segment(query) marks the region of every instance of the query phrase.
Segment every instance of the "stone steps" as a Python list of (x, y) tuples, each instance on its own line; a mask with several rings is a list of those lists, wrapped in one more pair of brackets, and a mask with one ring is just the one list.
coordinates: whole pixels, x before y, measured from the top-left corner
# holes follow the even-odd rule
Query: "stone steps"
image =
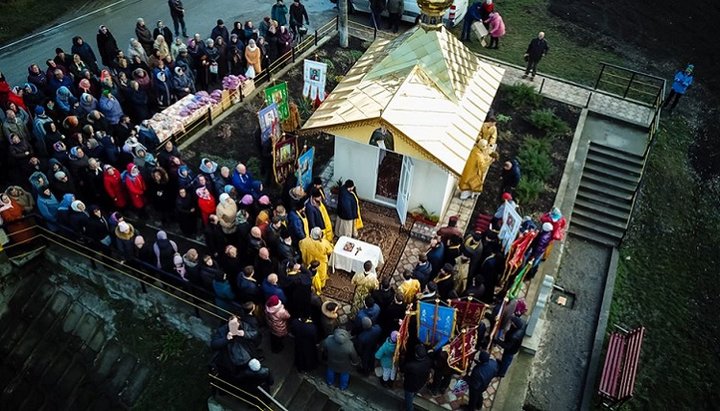
[(621, 242), (630, 220), (635, 193), (641, 176), (644, 160), (642, 156), (591, 142), (588, 151), (571, 219), (570, 233), (584, 239), (600, 244), (615, 247)]
[(65, 292), (57, 289), (46, 280), (39, 284), (25, 284), (15, 291), (7, 305), (7, 310), (0, 315), (0, 402), (2, 409), (25, 410), (105, 410), (128, 409), (138, 400), (153, 371), (140, 365), (135, 357), (125, 352), (113, 341), (108, 344), (104, 321), (88, 310), (72, 296)]

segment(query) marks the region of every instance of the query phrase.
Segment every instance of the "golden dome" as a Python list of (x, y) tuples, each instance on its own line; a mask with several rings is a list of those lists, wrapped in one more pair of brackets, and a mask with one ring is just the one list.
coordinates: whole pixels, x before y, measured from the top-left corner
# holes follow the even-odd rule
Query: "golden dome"
[(452, 6), (454, 0), (417, 0), (417, 3), (422, 13), (430, 17), (440, 17), (444, 16), (445, 12)]

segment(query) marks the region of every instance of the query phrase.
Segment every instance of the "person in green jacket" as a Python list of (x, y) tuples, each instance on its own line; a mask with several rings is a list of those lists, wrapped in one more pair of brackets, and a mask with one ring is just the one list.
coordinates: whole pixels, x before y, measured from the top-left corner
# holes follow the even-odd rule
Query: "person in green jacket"
[(383, 371), (382, 379), (381, 381), (382, 385), (389, 388), (391, 387), (396, 375), (396, 368), (393, 361), (398, 335), (398, 331), (393, 331), (376, 353), (375, 358), (379, 361)]
[(284, 5), (283, 0), (277, 0), (276, 4), (272, 6), (271, 13), (271, 18), (277, 22), (279, 26), (287, 26), (287, 18), (288, 8)]

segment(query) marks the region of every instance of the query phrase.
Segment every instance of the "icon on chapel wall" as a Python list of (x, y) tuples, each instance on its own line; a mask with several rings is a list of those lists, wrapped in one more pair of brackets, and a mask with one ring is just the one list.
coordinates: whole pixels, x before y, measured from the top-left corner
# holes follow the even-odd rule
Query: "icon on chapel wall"
[(387, 150), (394, 151), (394, 135), (383, 126), (381, 126), (373, 132), (369, 142), (370, 145), (376, 146)]

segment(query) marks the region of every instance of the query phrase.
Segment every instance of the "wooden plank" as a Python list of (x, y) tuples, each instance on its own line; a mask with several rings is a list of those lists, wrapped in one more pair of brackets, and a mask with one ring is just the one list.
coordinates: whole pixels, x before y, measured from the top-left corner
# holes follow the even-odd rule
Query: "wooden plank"
[(622, 334), (615, 332), (611, 334), (611, 335), (603, 369), (599, 391), (599, 394), (615, 400), (618, 386), (617, 383), (621, 368), (625, 344), (625, 339)]
[(623, 367), (623, 376), (619, 387), (618, 398), (623, 399), (631, 397), (633, 394), (639, 360), (644, 333), (644, 328), (633, 330), (628, 338), (628, 348), (625, 355), (625, 364)]

